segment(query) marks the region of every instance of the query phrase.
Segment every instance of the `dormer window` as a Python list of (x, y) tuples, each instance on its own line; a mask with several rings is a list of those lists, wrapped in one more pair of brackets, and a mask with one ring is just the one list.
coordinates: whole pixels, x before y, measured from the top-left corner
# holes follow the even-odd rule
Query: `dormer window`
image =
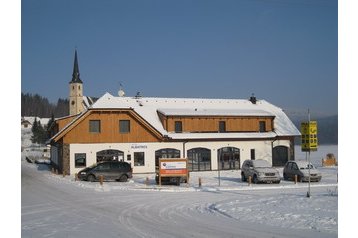
[(175, 121), (175, 132), (177, 133), (181, 133), (182, 131), (182, 122), (180, 121)]
[(226, 122), (224, 121), (219, 121), (219, 132), (221, 133), (226, 132)]
[(264, 121), (259, 121), (259, 132), (266, 132), (266, 122)]

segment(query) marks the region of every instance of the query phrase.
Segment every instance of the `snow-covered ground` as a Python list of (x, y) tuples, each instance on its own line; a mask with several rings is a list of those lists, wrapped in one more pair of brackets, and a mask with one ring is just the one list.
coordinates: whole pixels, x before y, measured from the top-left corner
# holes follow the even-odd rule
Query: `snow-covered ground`
[[(241, 181), (240, 171), (220, 171), (220, 185), (218, 171), (190, 173), (190, 183), (179, 186), (156, 186), (153, 174), (136, 174), (128, 183), (107, 182), (102, 186), (98, 183), (91, 183), (83, 181), (75, 181), (73, 176), (62, 177), (51, 173), (46, 165), (28, 163), (24, 158), (30, 154), (35, 157), (37, 152), (25, 149), (22, 153), (21, 167), (22, 171), (21, 189), (22, 193), (21, 214), (21, 227), (22, 237), (338, 237), (338, 186), (337, 181), (338, 167), (321, 167), (321, 160), (328, 153), (334, 153), (338, 158), (338, 147), (334, 146), (320, 146), (318, 152), (311, 152), (311, 160), (323, 174), (322, 182), (311, 184), (311, 198), (307, 198), (308, 183), (295, 184), (291, 181), (283, 181), (279, 184), (267, 184), (249, 185)], [(300, 148), (296, 146), (296, 158), (305, 159), (305, 153), (300, 152)], [(199, 177), (202, 181), (202, 187), (198, 186)], [(147, 177), (150, 182), (146, 184)], [(41, 156), (40, 150), (37, 156)]]

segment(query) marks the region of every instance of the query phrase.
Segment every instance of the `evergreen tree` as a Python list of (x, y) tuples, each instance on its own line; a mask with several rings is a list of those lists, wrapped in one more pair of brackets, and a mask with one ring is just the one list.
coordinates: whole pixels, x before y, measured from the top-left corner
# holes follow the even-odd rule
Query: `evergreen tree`
[(34, 124), (33, 122), (32, 128), (31, 130), (33, 134), (31, 138), (32, 143), (37, 143), (38, 127), (37, 119), (35, 116)]
[(51, 126), (54, 122), (55, 120), (54, 115), (52, 112), (51, 118), (48, 122), (46, 128), (47, 135), (47, 139), (51, 138), (52, 134), (51, 136)]
[(36, 117), (35, 120), (33, 124), (32, 131), (33, 134), (31, 138), (32, 143), (45, 144), (45, 143), (48, 138), (47, 130), (44, 129), (39, 120), (38, 122)]
[(56, 117), (60, 117), (67, 116), (69, 112), (69, 103), (68, 99), (58, 99), (57, 103), (55, 104), (50, 103), (47, 98), (45, 98), (37, 94), (33, 95), (28, 93), (21, 93), (21, 116), (36, 116), (42, 118), (50, 118), (52, 113)]

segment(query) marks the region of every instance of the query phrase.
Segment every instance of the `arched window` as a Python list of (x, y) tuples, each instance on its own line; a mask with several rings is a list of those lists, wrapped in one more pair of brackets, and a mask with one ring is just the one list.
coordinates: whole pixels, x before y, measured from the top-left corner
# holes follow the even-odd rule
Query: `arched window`
[(110, 149), (106, 150), (103, 150), (96, 153), (96, 156), (97, 162), (106, 161), (118, 160), (120, 161), (124, 159), (124, 152), (119, 150), (115, 150)]
[(180, 158), (180, 150), (172, 148), (166, 148), (162, 149), (155, 151), (155, 166), (159, 166), (159, 159), (162, 158)]
[(240, 149), (239, 149), (235, 147), (224, 147), (218, 150), (219, 165), (218, 166), (220, 170), (227, 170), (240, 169)]
[(194, 148), (187, 151), (188, 161), (188, 167), (189, 171), (206, 171), (211, 170), (211, 152), (209, 149), (200, 147), (198, 148)]

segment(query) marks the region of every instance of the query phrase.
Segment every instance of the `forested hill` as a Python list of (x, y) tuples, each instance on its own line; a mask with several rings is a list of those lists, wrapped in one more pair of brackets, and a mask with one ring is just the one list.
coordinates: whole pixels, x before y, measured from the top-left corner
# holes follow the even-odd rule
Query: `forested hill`
[(55, 118), (66, 116), (69, 114), (69, 103), (68, 99), (58, 99), (57, 103), (55, 104), (49, 102), (48, 99), (41, 96), (37, 94), (21, 93), (21, 116), (36, 116), (42, 118), (51, 118), (52, 114)]

